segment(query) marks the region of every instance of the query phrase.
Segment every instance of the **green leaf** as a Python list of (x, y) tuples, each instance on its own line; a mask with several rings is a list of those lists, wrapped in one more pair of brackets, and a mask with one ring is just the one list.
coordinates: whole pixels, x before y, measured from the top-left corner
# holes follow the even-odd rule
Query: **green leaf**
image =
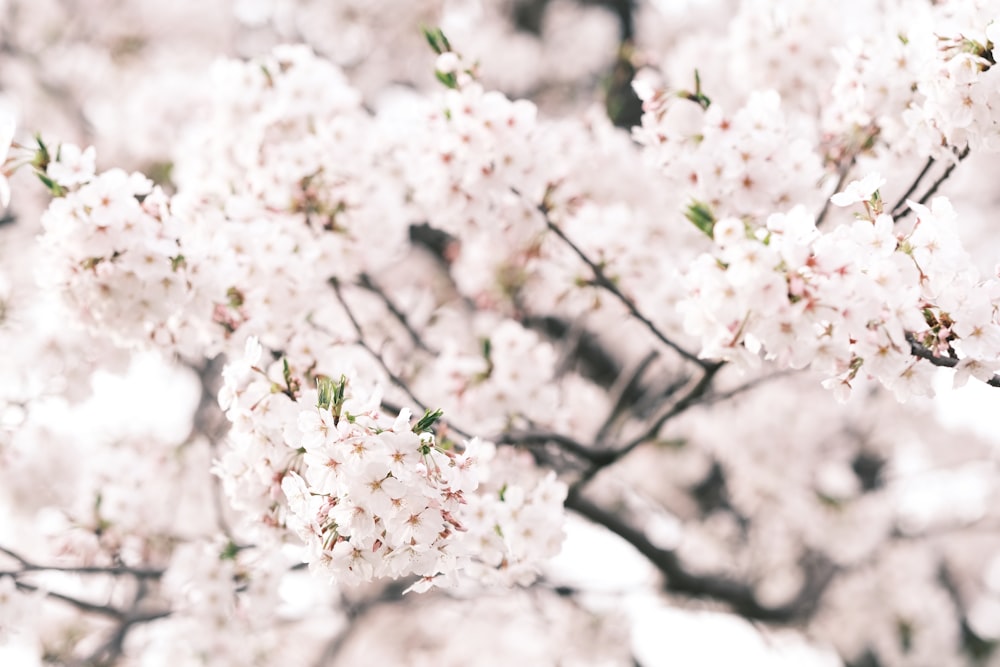
[(322, 410), (326, 410), (330, 408), (333, 402), (333, 398), (336, 384), (331, 378), (323, 376), (316, 379), (318, 394), (318, 399), (317, 406)]
[(264, 76), (267, 82), (267, 87), (274, 87), (274, 80), (273, 76), (267, 67), (262, 62), (260, 65), (260, 69)]
[(239, 546), (234, 542), (230, 540), (224, 547), (219, 556), (220, 560), (234, 560), (240, 550)]
[[(335, 423), (339, 421), (346, 395), (346, 389), (348, 382), (346, 375), (341, 375), (339, 379), (335, 381), (331, 378), (324, 376), (318, 376), (316, 379), (319, 396), (317, 404), (320, 409), (324, 410), (329, 409), (334, 417)], [(348, 421), (354, 421), (351, 416), (347, 415)]]
[(40, 171), (36, 172), (38, 177), (54, 197), (61, 197), (65, 195), (65, 189), (60, 185)]
[(36, 134), (35, 138), (38, 148), (32, 161), (31, 165), (43, 173), (52, 159), (51, 158), (49, 151), (40, 134)]
[(440, 420), (444, 413), (442, 409), (437, 409), (435, 410), (426, 410), (424, 416), (420, 418), (413, 428), (413, 432), (419, 434), (427, 432), (430, 432), (435, 423)]
[(711, 104), (710, 98), (702, 92), (701, 85), (700, 74), (696, 68), (694, 72), (695, 88), (693, 92), (685, 90), (679, 91), (676, 95), (680, 98), (689, 100), (698, 104), (704, 109), (708, 109)]
[(342, 374), (339, 380), (334, 387), (333, 402), (334, 414), (338, 416), (345, 400), (346, 388), (348, 381), (347, 377)]
[(422, 25), (421, 30), (430, 47), (436, 54), (440, 55), (446, 52), (452, 51), (450, 43), (440, 27), (430, 28)]
[(714, 226), (716, 220), (709, 206), (705, 203), (694, 200), (688, 207), (685, 212), (685, 217), (695, 225), (700, 230), (710, 238), (714, 238), (713, 234)]
[(457, 78), (454, 73), (445, 73), (436, 70), (435, 75), (439, 82), (451, 89), (456, 89), (458, 85)]
[(228, 299), (230, 308), (237, 309), (244, 305), (245, 298), (242, 292), (237, 287), (231, 287), (227, 289), (226, 295)]

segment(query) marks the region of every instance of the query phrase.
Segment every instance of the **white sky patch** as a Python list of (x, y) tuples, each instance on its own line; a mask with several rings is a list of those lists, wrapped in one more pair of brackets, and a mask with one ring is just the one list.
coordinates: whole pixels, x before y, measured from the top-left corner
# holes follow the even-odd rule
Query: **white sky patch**
[(191, 417), (197, 404), (200, 391), (196, 377), (185, 368), (168, 364), (156, 354), (142, 353), (135, 356), (126, 374), (118, 375), (99, 370), (93, 377), (93, 397), (74, 409), (74, 420), (79, 420), (82, 428), (96, 433), (127, 434), (154, 434), (165, 442), (178, 442), (186, 437), (191, 427)]
[(546, 576), (555, 583), (574, 587), (585, 591), (604, 592), (631, 591), (645, 588), (654, 584), (658, 578), (654, 569), (633, 547), (603, 528), (590, 523), (570, 513), (567, 518), (566, 537), (559, 555), (550, 560), (546, 568)]
[(651, 595), (630, 597), (629, 612), (633, 630), (633, 645), (636, 656), (643, 667), (717, 667), (723, 665), (746, 667), (839, 667), (843, 664), (833, 652), (812, 646), (795, 633), (777, 632), (764, 635), (748, 622), (734, 615), (711, 612), (692, 612), (669, 607), (661, 600)]
[(950, 370), (940, 369), (934, 385), (936, 396), (933, 403), (938, 420), (947, 427), (970, 430), (991, 443), (1000, 454), (1000, 388), (990, 386), (973, 378), (963, 387), (956, 389), (952, 387), (954, 372)]

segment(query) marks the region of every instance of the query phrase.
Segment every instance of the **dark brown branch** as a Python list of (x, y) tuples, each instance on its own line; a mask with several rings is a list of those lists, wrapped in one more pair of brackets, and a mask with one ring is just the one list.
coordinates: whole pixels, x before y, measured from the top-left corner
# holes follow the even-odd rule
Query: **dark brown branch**
[[(933, 366), (954, 368), (960, 363), (960, 359), (952, 357), (944, 357), (936, 355), (930, 350), (919, 342), (912, 333), (907, 333), (906, 338), (910, 345), (912, 355), (921, 359), (929, 361)], [(995, 374), (988, 380), (984, 382), (989, 385), (995, 387), (1000, 387), (1000, 376)]]
[(615, 460), (621, 459), (641, 444), (654, 438), (663, 426), (671, 419), (681, 414), (691, 407), (705, 400), (716, 375), (723, 368), (724, 362), (720, 362), (709, 366), (692, 388), (675, 402), (649, 425), (642, 433), (631, 440), (623, 447), (615, 451)]
[[(840, 169), (837, 183), (834, 189), (835, 194), (841, 191), (847, 179), (847, 177), (856, 162), (857, 155), (855, 152), (845, 165)], [(831, 204), (831, 198), (827, 197), (821, 210), (816, 218), (815, 225), (818, 227), (823, 223), (829, 211)]]
[(36, 585), (21, 581), (15, 577), (15, 586), (20, 590), (30, 592), (37, 592), (42, 591), (47, 597), (64, 602), (72, 606), (81, 611), (120, 620), (124, 617), (124, 612), (118, 609), (105, 605), (101, 605), (51, 591), (47, 591)]
[[(586, 484), (602, 469), (616, 463), (642, 444), (653, 440), (666, 422), (693, 407), (699, 405), (709, 405), (727, 400), (768, 381), (788, 375), (796, 371), (784, 370), (768, 375), (755, 378), (725, 392), (714, 394), (709, 391), (714, 377), (723, 365), (719, 364), (710, 373), (706, 373), (690, 390), (661, 415), (639, 435), (620, 448), (604, 448), (589, 446), (566, 434), (542, 430), (513, 431), (496, 435), (491, 440), (497, 443), (534, 448), (552, 445), (586, 463), (588, 467), (572, 487), (579, 488)], [(543, 464), (551, 464), (550, 458), (536, 456), (540, 453), (535, 449), (536, 459)], [(667, 440), (668, 444), (684, 444), (684, 439)]]
[(422, 410), (429, 409), (412, 392), (407, 383), (390, 368), (381, 353), (375, 350), (367, 343), (362, 327), (344, 297), (339, 283), (336, 278), (330, 278), (329, 283), (333, 288), (337, 298), (357, 334), (356, 344), (369, 353), (379, 364), (392, 382), (405, 392), (408, 397)]
[(590, 481), (603, 468), (613, 464), (625, 457), (642, 444), (654, 439), (662, 427), (671, 419), (681, 414), (690, 408), (706, 400), (715, 377), (726, 362), (718, 362), (707, 368), (699, 379), (686, 394), (682, 396), (648, 426), (642, 433), (631, 440), (621, 448), (606, 450), (607, 456), (587, 470), (572, 486), (573, 490), (580, 489)]
[(763, 375), (752, 379), (738, 386), (724, 392), (711, 394), (698, 402), (699, 405), (710, 405), (728, 400), (760, 385), (780, 378), (789, 376), (799, 371), (796, 369), (789, 368), (777, 371), (768, 375)]
[(116, 620), (120, 622), (132, 624), (152, 621), (169, 616), (172, 612), (168, 610), (158, 610), (134, 614), (109, 605), (102, 605), (53, 591), (46, 590), (37, 585), (21, 581), (15, 577), (15, 586), (20, 590), (28, 592), (42, 592), (46, 597), (66, 603), (80, 611), (97, 615)]
[(563, 319), (551, 315), (545, 316), (526, 315), (521, 321), (524, 326), (542, 333), (551, 339), (562, 342), (567, 345), (567, 355), (577, 363), (574, 370), (604, 388), (610, 387), (620, 375), (622, 371), (622, 365), (616, 357), (603, 346), (597, 335)]
[[(568, 435), (546, 431), (518, 431), (501, 434), (492, 439), (497, 443), (529, 447), (553, 445), (590, 465), (572, 487), (580, 488), (592, 479), (601, 470), (621, 460), (643, 443), (651, 441), (669, 420), (698, 405), (710, 405), (729, 399), (764, 383), (791, 374), (793, 370), (784, 370), (768, 375), (755, 378), (725, 392), (714, 394), (709, 391), (715, 375), (722, 368), (722, 364), (718, 364), (702, 376), (696, 384), (637, 436), (619, 448), (597, 448), (586, 445)], [(672, 444), (684, 444), (683, 438), (667, 441)]]
[[(192, 443), (199, 437), (205, 437), (213, 454), (217, 454), (217, 450), (230, 425), (218, 402), (218, 392), (222, 367), (226, 359), (222, 354), (197, 365), (188, 365), (199, 379), (200, 391), (199, 401), (194, 413), (191, 429), (184, 443)], [(224, 492), (221, 478), (216, 475), (211, 475), (211, 495), (217, 523), (222, 533), (234, 542), (231, 529), (226, 519), (225, 510)]]
[(598, 444), (603, 443), (621, 414), (634, 404), (637, 394), (641, 395), (641, 377), (658, 356), (657, 351), (653, 350), (645, 355), (627, 377), (623, 375), (617, 387), (612, 387), (612, 395), (616, 396), (612, 407), (596, 435), (595, 439)]
[(0, 552), (16, 561), (21, 568), (16, 571), (0, 571), (0, 576), (15, 576), (29, 572), (60, 572), (85, 575), (104, 575), (119, 576), (126, 575), (138, 578), (160, 578), (164, 571), (160, 569), (133, 568), (125, 566), (111, 566), (107, 567), (93, 566), (68, 566), (40, 565), (30, 561), (11, 550), (0, 545)]
[(90, 667), (94, 665), (114, 665), (123, 654), (126, 636), (133, 626), (165, 618), (171, 615), (171, 611), (156, 611), (152, 612), (126, 615), (113, 630), (103, 644), (82, 662), (85, 667)]
[(966, 605), (957, 580), (945, 561), (941, 561), (938, 570), (938, 580), (948, 596), (953, 606), (960, 625), (963, 647), (977, 663), (988, 656), (996, 649), (996, 645), (993, 641), (980, 637), (975, 631), (970, 623)]
[(921, 204), (926, 204), (944, 182), (948, 179), (959, 163), (967, 157), (970, 153), (970, 147), (966, 146), (957, 156), (957, 158), (931, 186), (917, 202)]
[(901, 215), (906, 210), (906, 202), (916, 190), (923, 179), (929, 171), (935, 162), (935, 158), (930, 156), (924, 166), (908, 189), (897, 201), (891, 210), (891, 215), (894, 219)]
[[(970, 149), (968, 146), (956, 155), (956, 159), (930, 187), (921, 197), (918, 201), (919, 204), (926, 204), (930, 199), (938, 190), (943, 183), (948, 179), (959, 163), (967, 157), (970, 153)], [(901, 211), (899, 215), (896, 219), (898, 221), (909, 215), (912, 209), (908, 207)]]
[(552, 445), (587, 462), (591, 466), (601, 467), (611, 464), (615, 459), (615, 452), (611, 450), (598, 450), (583, 444), (569, 436), (559, 433), (543, 431), (519, 431), (500, 434), (492, 440), (499, 444), (507, 444), (527, 447)]
[(776, 606), (767, 606), (758, 601), (751, 586), (743, 582), (721, 576), (693, 574), (687, 571), (674, 551), (662, 549), (651, 543), (645, 533), (626, 522), (619, 513), (607, 510), (587, 499), (577, 492), (571, 492), (566, 501), (566, 507), (593, 522), (603, 526), (629, 543), (653, 564), (666, 578), (665, 587), (669, 591), (694, 597), (715, 600), (726, 604), (735, 612), (746, 618), (777, 623), (793, 623), (808, 620), (817, 608), (826, 589), (837, 571), (836, 565), (816, 554), (807, 554), (802, 561), (806, 576), (806, 581), (796, 596), (790, 602)]

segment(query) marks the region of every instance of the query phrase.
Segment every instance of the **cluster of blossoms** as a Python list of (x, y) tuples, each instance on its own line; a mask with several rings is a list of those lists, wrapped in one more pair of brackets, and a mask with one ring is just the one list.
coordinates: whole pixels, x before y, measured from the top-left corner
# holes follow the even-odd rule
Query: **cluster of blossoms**
[(497, 91), (488, 91), (470, 75), (472, 70), (454, 52), (446, 51), (439, 56), (436, 70), (452, 86), (435, 105), (416, 104), (392, 110), (397, 126), (389, 131), (410, 134), (416, 124), (424, 130), (401, 141), (397, 155), (402, 165), (402, 174), (419, 216), (459, 241), (448, 255), (458, 287), (487, 307), (503, 299), (503, 292), (517, 289), (524, 265), (536, 255), (544, 224), (530, 202), (539, 200), (551, 173), (535, 159), (544, 135), (538, 126), (536, 105), (524, 100), (513, 101)]
[[(640, 3), (643, 20), (639, 22), (638, 37), (644, 64), (652, 65), (662, 72), (669, 87), (677, 90), (690, 86), (692, 73), (696, 69), (712, 101), (728, 108), (738, 108), (756, 91), (775, 90), (790, 107), (812, 115), (833, 101), (828, 98), (829, 86), (837, 72), (837, 63), (830, 53), (849, 40), (867, 37), (875, 25), (882, 26), (891, 2), (864, 0), (845, 0), (835, 5), (803, 4), (794, 0), (742, 0), (736, 3)], [(724, 43), (729, 47), (725, 49), (705, 48), (709, 44)]]
[[(969, 500), (927, 519), (904, 500), (928, 486), (907, 476), (908, 453), (897, 442), (918, 440), (917, 422), (880, 390), (864, 405), (814, 407), (808, 377), (782, 377), (762, 387), (737, 384), (736, 371), (769, 359), (786, 368), (816, 367), (842, 397), (869, 374), (902, 398), (929, 392), (934, 363), (996, 384), (1000, 360), (1000, 286), (971, 268), (965, 198), (961, 231), (948, 200), (915, 193), (910, 208), (884, 209), (877, 175), (851, 184), (832, 203), (864, 209), (853, 223), (842, 224), (822, 206), (831, 181), (855, 173), (894, 173), (919, 160), (995, 149), (995, 2), (860, 0), (818, 8), (792, 0), (703, 3), (673, 34), (688, 33), (661, 60), (671, 88), (695, 86), (675, 94), (643, 74), (635, 83), (646, 113), (631, 134), (611, 125), (634, 117), (595, 107), (571, 119), (547, 115), (593, 85), (593, 72), (618, 58), (613, 93), (653, 54), (633, 52), (664, 3), (620, 3), (622, 50), (609, 11), (567, 0), (540, 3), (421, 0), (411, 3), (236, 0), (236, 11), (254, 52), (274, 36), (304, 38), (308, 46), (282, 46), (250, 61), (222, 60), (182, 94), (172, 95), (189, 70), (124, 53), (140, 80), (119, 114), (100, 99), (80, 111), (105, 159), (137, 126), (113, 122), (156, 96), (156, 138), (125, 154), (158, 164), (154, 179), (117, 169), (98, 173), (93, 149), (39, 142), (29, 161), (54, 198), (40, 223), (47, 299), (25, 299), (20, 283), (0, 281), (0, 340), (32, 361), (11, 360), (0, 400), (0, 503), (42, 517), (57, 535), (31, 556), (40, 563), (101, 565), (102, 585), (77, 589), (112, 601), (120, 638), (149, 605), (165, 610), (134, 624), (128, 649), (145, 665), (204, 662), (305, 664), (282, 635), (279, 588), (300, 576), (295, 560), (332, 581), (320, 595), (364, 596), (365, 582), (399, 579), (415, 588), (533, 581), (542, 562), (561, 546), (566, 479), (578, 483), (568, 505), (628, 536), (676, 585), (727, 576), (720, 600), (759, 603), (762, 618), (780, 618), (783, 603), (814, 586), (807, 556), (817, 552), (840, 568), (815, 624), (809, 609), (796, 618), (858, 665), (868, 650), (884, 665), (938, 664), (964, 640), (927, 544), (884, 549), (902, 534), (916, 542), (925, 528), (985, 517), (993, 471), (965, 478)], [(200, 372), (206, 397), (216, 354), (228, 355), (219, 401), (232, 425), (226, 442), (95, 441), (83, 469), (73, 461), (84, 435), (50, 432), (35, 396), (85, 388), (95, 359), (107, 365), (113, 345), (177, 354)], [(35, 362), (49, 335), (33, 316), (59, 300), (102, 341), (74, 366), (84, 334)], [(62, 604), (22, 596), (48, 580), (5, 550), (0, 595), (14, 610)], [(441, 31), (376, 25), (437, 18), (456, 43), (474, 27), (483, 50), (508, 37), (503, 54), (473, 65), (453, 50)], [(73, 86), (69, 74), (94, 62), (78, 44), (40, 59), (59, 72), (42, 84), (67, 95), (87, 93), (88, 74)], [(388, 33), (396, 55), (415, 43), (435, 49), (439, 96), (395, 84), (430, 75), (431, 54), (387, 66), (373, 35)], [(604, 494), (613, 486), (654, 495), (674, 534), (627, 530), (646, 515)], [(888, 602), (848, 639), (836, 620), (853, 612), (872, 581), (886, 580)], [(3, 37), (12, 56), (40, 41), (28, 18)], [(211, 467), (240, 520), (210, 511)], [(533, 102), (490, 89), (489, 66), (513, 89), (533, 88)], [(324, 626), (335, 603), (310, 599), (302, 618)], [(850, 35), (863, 40), (887, 22), (889, 39), (850, 44), (833, 59), (829, 50)], [(215, 439), (210, 401), (202, 400), (193, 428)], [(11, 143), (12, 117), (0, 106), (0, 159)], [(579, 76), (591, 81), (568, 85), (554, 105), (545, 82)], [(1000, 636), (979, 610), (967, 623), (982, 638)], [(574, 44), (548, 63), (536, 54), (560, 49), (559, 25)], [(51, 309), (47, 326), (69, 337), (62, 310)], [(140, 494), (182, 499), (164, 513)], [(101, 628), (69, 641), (74, 660)], [(546, 44), (509, 24), (536, 21)], [(160, 48), (129, 33), (123, 51)], [(727, 48), (705, 53), (708, 35), (728, 35)], [(13, 160), (0, 175), (0, 204), (5, 202)], [(57, 493), (37, 494), (38, 479), (56, 480)], [(431, 605), (436, 596), (412, 596), (399, 605)], [(914, 648), (892, 645), (902, 626)], [(416, 417), (402, 406), (444, 408)], [(74, 9), (84, 0), (40, 0)], [(105, 53), (101, 72), (121, 71)], [(478, 20), (511, 14), (480, 31)], [(589, 19), (574, 35), (570, 18)], [(736, 364), (697, 363), (701, 355)]]
[[(352, 1), (333, 7), (307, 0), (236, 0), (234, 7), (237, 19), (244, 25), (268, 33), (280, 43), (300, 40), (340, 67), (356, 72), (358, 84), (366, 92), (379, 93), (389, 80), (420, 87), (427, 82), (426, 73), (432, 61), (417, 26), (438, 25), (454, 40), (465, 45), (469, 58), (484, 63), (483, 79), (489, 86), (520, 94), (557, 85), (582, 87), (609, 65), (617, 47), (617, 29), (614, 16), (603, 7), (583, 5), (567, 0), (548, 1), (544, 18), (535, 28), (537, 35), (513, 25), (516, 3), (506, 0), (486, 4), (475, 0), (415, 0), (404, 7), (390, 0)], [(336, 41), (328, 38), (334, 32), (341, 36)]]
[(645, 147), (646, 157), (662, 168), (668, 183), (688, 193), (694, 200), (706, 203), (721, 216), (758, 216), (799, 203), (811, 204), (816, 201), (817, 186), (824, 175), (821, 161), (814, 148), (817, 142), (810, 135), (810, 125), (803, 120), (783, 111), (779, 95), (773, 91), (752, 94), (744, 106), (734, 113), (728, 113), (718, 104), (711, 104), (698, 85), (694, 92), (682, 93), (687, 99), (678, 99), (651, 80), (651, 72), (635, 82), (636, 91), (643, 100), (642, 126), (634, 129), (634, 138)]
[(916, 149), (922, 155), (950, 159), (954, 150), (996, 151), (1000, 146), (1000, 136), (994, 114), (999, 106), (995, 46), (999, 28), (994, 20), (984, 25), (982, 8), (973, 3), (936, 3), (907, 9), (914, 14), (895, 19), (880, 39), (854, 40), (838, 51), (839, 70), (834, 84), (832, 100), (825, 113), (825, 126), (833, 132), (853, 132), (852, 128), (864, 128), (865, 133), (877, 135), (897, 153)]
[(960, 379), (971, 374), (988, 381), (999, 367), (1000, 323), (997, 319), (999, 283), (993, 278), (983, 283), (956, 235), (954, 210), (945, 198), (936, 198), (930, 208), (910, 201), (917, 220), (909, 229), (898, 229), (891, 215), (884, 212), (878, 189), (884, 181), (875, 173), (832, 197), (835, 205), (846, 206), (862, 202), (866, 211), (855, 222), (821, 233), (812, 215), (801, 207), (769, 216), (762, 227), (732, 217), (714, 221), (709, 229), (716, 249), (700, 257), (687, 275), (692, 296), (685, 304), (688, 331), (701, 337), (703, 356), (754, 362), (760, 354), (792, 368), (811, 366), (828, 376), (827, 384), (846, 395), (859, 372), (878, 379), (902, 400), (913, 394), (930, 394), (931, 363), (913, 354), (915, 347), (937, 357), (961, 356)]
[(94, 149), (83, 151), (71, 144), (62, 144), (58, 156), (48, 161), (48, 149), (41, 143), (39, 151), (46, 162), (45, 174), (56, 197), (42, 219), (44, 233), (42, 241), (48, 253), (49, 267), (47, 278), (60, 288), (76, 316), (93, 329), (108, 333), (120, 344), (134, 345), (153, 340), (156, 344), (171, 345), (176, 339), (178, 322), (175, 316), (189, 301), (189, 292), (183, 256), (178, 245), (176, 224), (170, 213), (167, 196), (142, 174), (115, 169), (94, 176)]
[[(560, 428), (558, 407), (561, 397), (567, 395), (579, 396), (578, 376), (557, 378), (557, 350), (539, 335), (510, 320), (497, 322), (495, 317), (480, 317), (474, 324), (482, 333), (480, 349), (476, 355), (453, 344), (440, 352), (433, 367), (418, 376), (414, 391), (441, 406), (449, 414), (462, 415), (463, 420), (477, 424), (482, 433), (499, 433), (515, 425)], [(601, 405), (601, 397), (593, 396), (593, 405)]]
[[(364, 271), (380, 274), (401, 256), (407, 243), (404, 191), (380, 172), (394, 163), (371, 115), (362, 108), (360, 94), (348, 84), (340, 70), (304, 47), (281, 47), (251, 62), (228, 60), (217, 62), (211, 74), (216, 85), (202, 122), (182, 140), (172, 175), (179, 191), (172, 201), (186, 221), (182, 239), (193, 249), (185, 255), (188, 264), (199, 266), (201, 291), (211, 310), (202, 310), (198, 316), (212, 322), (213, 340), (225, 349), (230, 337), (239, 330), (239, 340), (254, 334), (271, 347), (282, 348), (309, 327), (304, 321), (323, 309), (316, 299), (316, 290), (333, 277), (348, 282)], [(375, 239), (380, 252), (366, 251)]]
[[(207, 118), (181, 141), (171, 175), (178, 192), (170, 197), (145, 177), (116, 169), (94, 176), (94, 150), (81, 151), (71, 144), (63, 144), (53, 156), (42, 144), (38, 152), (55, 199), (43, 218), (43, 239), (52, 263), (51, 275), (84, 321), (133, 346), (152, 343), (196, 357), (227, 347), (229, 337), (242, 327), (279, 347), (301, 329), (302, 318), (313, 310), (312, 289), (335, 275), (347, 280), (362, 270), (377, 270), (398, 256), (406, 240), (406, 226), (400, 218), (402, 191), (388, 192), (374, 165), (379, 159), (380, 143), (358, 129), (372, 125), (357, 96), (338, 69), (303, 48), (286, 47), (254, 62), (220, 61), (211, 74), (217, 84), (209, 102), (194, 112)], [(380, 239), (384, 253), (374, 256), (359, 249), (371, 235)], [(371, 168), (358, 169), (368, 159)]]
[[(251, 337), (243, 360), (228, 365), (225, 372), (226, 382), (220, 400), (234, 426), (230, 446), (217, 468), (235, 505), (256, 515), (267, 525), (294, 530), (306, 545), (304, 560), (339, 582), (352, 583), (413, 575), (421, 576), (418, 591), (433, 585), (454, 585), (460, 580), (531, 581), (538, 563), (557, 552), (561, 539), (561, 508), (567, 487), (552, 474), (543, 477), (529, 462), (495, 450), (492, 444), (473, 439), (461, 446), (431, 431), (441, 412), (429, 412), (414, 424), (405, 409), (394, 419), (383, 417), (380, 392), (358, 392), (356, 380), (315, 377), (317, 390), (300, 390), (302, 380), (294, 375), (285, 361), (280, 367), (281, 380), (272, 380), (261, 366), (262, 347)], [(268, 370), (279, 373), (277, 362)]]
[[(292, 659), (294, 652), (290, 640), (275, 629), (280, 603), (278, 583), (281, 571), (288, 567), (288, 560), (279, 553), (239, 550), (210, 541), (195, 540), (176, 547), (164, 572), (162, 594), (176, 611), (177, 619), (160, 627), (152, 626), (139, 639), (152, 659), (151, 665), (198, 664), (207, 656), (217, 656), (218, 665), (234, 666)], [(213, 632), (198, 631), (207, 627)]]
[[(476, 571), (476, 578), (524, 579), (559, 546), (563, 487), (554, 477), (534, 479), (530, 462), (473, 441), (459, 453), (411, 430), (405, 414), (385, 424), (377, 394), (361, 405), (351, 389), (336, 440), (324, 441), (294, 428), (304, 400), (297, 387), (320, 376), (318, 368), (344, 361), (366, 379), (382, 377), (370, 358), (363, 362), (328, 337), (355, 317), (331, 297), (326, 305), (316, 303), (314, 288), (378, 270), (401, 254), (406, 238), (404, 186), (378, 176), (375, 162), (395, 160), (387, 142), (363, 142), (358, 127), (377, 128), (337, 69), (305, 49), (286, 47), (254, 63), (221, 62), (216, 67), (216, 99), (199, 112), (211, 120), (182, 142), (173, 176), (178, 192), (170, 197), (144, 177), (116, 170), (94, 175), (94, 154), (64, 143), (54, 157), (40, 141), (41, 175), (56, 197), (43, 219), (43, 238), (58, 286), (95, 329), (113, 335), (120, 344), (163, 346), (195, 357), (230, 347), (235, 334), (259, 334), (272, 349), (284, 349), (296, 371), (281, 369), (282, 392), (256, 366), (262, 353), (252, 345), (245, 361), (227, 369), (222, 403), (234, 425), (230, 448), (217, 466), (235, 506), (271, 526), (295, 529), (308, 542), (310, 562), (328, 562), (336, 580), (354, 581), (416, 574), (429, 580)], [(458, 163), (488, 155), (475, 177), (494, 180), (497, 200), (526, 207), (514, 186), (525, 188), (526, 145), (517, 159), (501, 151), (506, 144), (524, 144), (533, 109), (467, 82), (444, 98), (446, 137)], [(511, 323), (495, 332), (497, 354), (469, 406), (508, 406), (505, 414), (546, 417), (546, 411), (524, 406), (536, 393), (552, 409), (556, 399), (544, 385), (554, 370), (551, 349), (533, 377), (520, 376), (510, 360), (538, 337)], [(438, 189), (414, 187), (413, 192), (459, 190), (464, 206), (492, 205), (486, 184), (469, 180), (467, 168), (447, 167), (421, 173), (454, 177)], [(356, 442), (385, 446), (332, 475), (330, 448)], [(495, 457), (499, 478), (494, 486), (478, 484)], [(374, 235), (386, 252), (375, 256), (360, 249)], [(509, 386), (539, 387), (519, 402)], [(440, 220), (463, 219), (465, 214), (445, 209)], [(375, 482), (394, 494), (373, 496)], [(504, 141), (497, 131), (517, 134), (517, 142)], [(488, 426), (499, 430), (506, 425), (503, 419)], [(354, 561), (363, 552), (368, 567)], [(392, 517), (383, 501), (395, 503)]]

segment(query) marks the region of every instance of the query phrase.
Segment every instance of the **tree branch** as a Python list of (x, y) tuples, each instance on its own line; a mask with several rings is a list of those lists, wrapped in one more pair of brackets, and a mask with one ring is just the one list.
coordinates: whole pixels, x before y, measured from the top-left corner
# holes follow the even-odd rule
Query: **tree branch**
[(520, 320), (524, 326), (542, 333), (551, 339), (562, 341), (568, 346), (567, 355), (579, 364), (574, 368), (583, 376), (605, 388), (610, 387), (622, 373), (622, 365), (616, 357), (603, 346), (597, 335), (576, 324), (554, 316), (538, 316), (528, 315)]
[(935, 162), (935, 158), (929, 157), (924, 166), (908, 189), (897, 201), (891, 210), (891, 216), (895, 219), (908, 210), (905, 203), (916, 190), (921, 182)]
[[(370, 346), (365, 339), (363, 329), (343, 295), (339, 281), (333, 276), (328, 282), (333, 288), (337, 298), (357, 334), (356, 344), (370, 354), (379, 364), (388, 377), (390, 381), (403, 391), (416, 407), (426, 412), (429, 408), (412, 391), (407, 382), (390, 368), (383, 355)], [(473, 437), (469, 431), (459, 427), (449, 420), (448, 428), (469, 440)]]
[(616, 385), (612, 387), (612, 394), (615, 398), (612, 407), (597, 433), (595, 439), (598, 444), (603, 443), (620, 415), (628, 409), (630, 405), (634, 405), (636, 396), (642, 394), (640, 382), (642, 377), (645, 372), (658, 356), (657, 351), (653, 350), (646, 354), (635, 367), (629, 375), (622, 375)]
[(165, 570), (152, 568), (133, 568), (126, 566), (112, 566), (108, 567), (92, 566), (68, 566), (40, 565), (30, 561), (6, 547), (0, 546), (0, 553), (12, 558), (19, 564), (21, 569), (16, 571), (0, 571), (0, 576), (15, 576), (29, 572), (60, 572), (84, 575), (106, 575), (117, 576), (126, 575), (141, 579), (160, 578)]
[[(938, 190), (943, 183), (948, 179), (959, 163), (967, 157), (970, 153), (970, 147), (966, 146), (962, 151), (956, 154), (956, 159), (930, 187), (921, 197), (918, 201), (919, 204), (926, 204), (930, 199)], [(895, 215), (895, 208), (894, 206), (893, 214), (897, 222), (903, 219), (911, 213), (912, 209), (908, 207), (902, 210), (897, 218)]]
[[(668, 337), (649, 319), (641, 313), (635, 303), (621, 291), (607, 275), (602, 268), (587, 256), (565, 233), (551, 218), (549, 205), (544, 202), (535, 208), (543, 215), (547, 227), (567, 245), (591, 270), (598, 285), (616, 297), (627, 309), (631, 315), (642, 323), (656, 338), (683, 358), (706, 369), (712, 366), (713, 362), (702, 359), (690, 352)], [(521, 194), (515, 190), (515, 194)]]
[(826, 589), (838, 570), (829, 560), (817, 554), (807, 553), (802, 560), (806, 581), (796, 596), (790, 602), (776, 606), (767, 606), (757, 600), (752, 587), (743, 582), (721, 576), (692, 574), (685, 569), (674, 551), (659, 548), (650, 541), (644, 532), (627, 523), (618, 513), (607, 510), (585, 498), (578, 492), (571, 492), (566, 501), (566, 507), (593, 522), (606, 528), (633, 546), (666, 577), (666, 589), (672, 592), (724, 602), (735, 612), (749, 619), (779, 623), (789, 623), (807, 621), (817, 608)]
[[(844, 185), (848, 175), (855, 164), (857, 158), (857, 154), (855, 151), (851, 156), (850, 160), (840, 169), (837, 183), (834, 189), (834, 194), (840, 192)], [(823, 223), (829, 211), (831, 204), (831, 198), (827, 197), (821, 210), (816, 219), (815, 224), (817, 228)]]
[(367, 274), (362, 273), (359, 277), (358, 284), (362, 287), (379, 296), (388, 310), (405, 329), (414, 345), (418, 348), (424, 351), (433, 354), (437, 353), (428, 347), (424, 342), (419, 334), (413, 328), (405, 314), (401, 311), (385, 292), (376, 284), (372, 280)]
[(682, 396), (668, 409), (655, 419), (651, 423), (642, 433), (631, 440), (623, 447), (615, 451), (615, 460), (621, 459), (641, 444), (655, 437), (662, 427), (671, 419), (704, 400), (710, 389), (715, 377), (724, 365), (724, 362), (717, 362), (707, 367), (703, 374), (687, 393)]
[[(916, 357), (929, 361), (933, 366), (954, 368), (960, 363), (961, 359), (950, 357), (944, 357), (936, 355), (930, 350), (918, 341), (912, 332), (907, 332), (906, 339), (909, 343), (911, 348), (911, 354)], [(1000, 376), (995, 374), (988, 380), (984, 382), (987, 384), (994, 387), (1000, 387)]]
[(19, 590), (30, 592), (42, 592), (46, 597), (66, 603), (80, 611), (113, 619), (123, 623), (134, 624), (156, 620), (171, 615), (172, 610), (157, 610), (139, 613), (128, 612), (112, 606), (98, 604), (53, 591), (47, 590), (40, 586), (22, 581), (14, 575), (15, 585)]

